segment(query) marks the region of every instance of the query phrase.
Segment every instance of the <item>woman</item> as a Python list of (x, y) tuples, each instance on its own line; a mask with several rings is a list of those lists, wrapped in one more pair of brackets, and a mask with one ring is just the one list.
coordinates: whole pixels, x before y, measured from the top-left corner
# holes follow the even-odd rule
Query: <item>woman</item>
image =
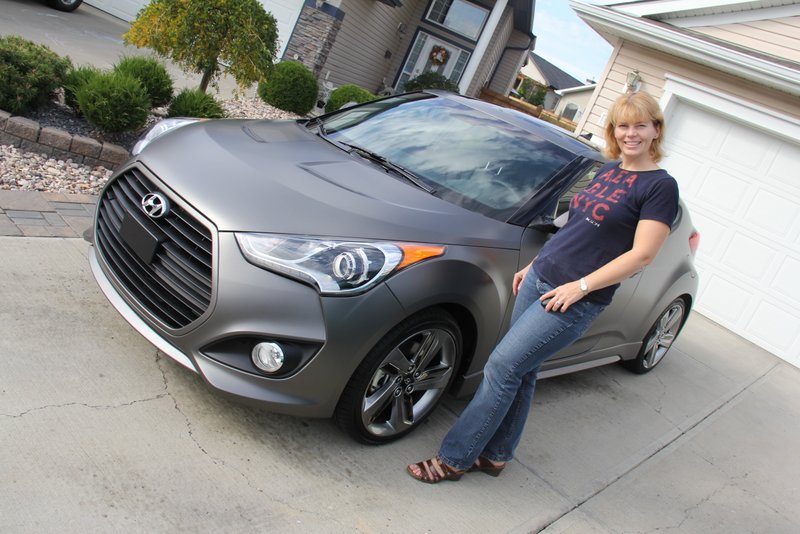
[(515, 274), (512, 289), (517, 298), (511, 320), (512, 326), (490, 356), (485, 367), (483, 380), (474, 397), (444, 439), (437, 456), (408, 466), (407, 471), (415, 479), (428, 483), (459, 479), (466, 471), (478, 471), (497, 476), (512, 458), (521, 437), (532, 401), (538, 370), (544, 361), (579, 338), (610, 301), (619, 283), (642, 269), (654, 259), (667, 237), (678, 210), (678, 189), (676, 181), (656, 163), (662, 158), (661, 144), (664, 132), (664, 117), (656, 101), (644, 92), (624, 94), (613, 103), (605, 129), (606, 155), (613, 161), (602, 166), (589, 186), (571, 201), (569, 221), (546, 244), (531, 264)]

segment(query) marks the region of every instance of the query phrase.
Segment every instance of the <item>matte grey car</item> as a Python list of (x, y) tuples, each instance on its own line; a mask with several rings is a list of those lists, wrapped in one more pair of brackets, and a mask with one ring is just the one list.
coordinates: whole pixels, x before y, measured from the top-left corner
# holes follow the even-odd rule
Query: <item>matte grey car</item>
[[(556, 128), (521, 113), (445, 92), (418, 92), (381, 99), (317, 118), (292, 121), (238, 120), (169, 120), (159, 124), (138, 144), (133, 157), (114, 174), (99, 198), (90, 263), (100, 287), (119, 312), (159, 349), (201, 376), (211, 388), (283, 413), (312, 417), (332, 417), (357, 440), (376, 444), (394, 440), (416, 428), (448, 391), (462, 397), (475, 392), (487, 357), (507, 328), (513, 303), (512, 274), (528, 263), (558, 226), (574, 194), (586, 185), (603, 159), (594, 148)], [(544, 364), (542, 377), (622, 361), (635, 372), (647, 372), (659, 363), (678, 334), (692, 306), (698, 282), (692, 259), (699, 238), (683, 205), (664, 249), (650, 266), (622, 284), (614, 300), (583, 338)]]

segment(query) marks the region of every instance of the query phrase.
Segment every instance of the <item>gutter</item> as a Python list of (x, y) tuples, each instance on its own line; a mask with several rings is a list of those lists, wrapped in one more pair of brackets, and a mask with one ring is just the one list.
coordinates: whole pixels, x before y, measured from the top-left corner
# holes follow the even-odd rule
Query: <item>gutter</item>
[(588, 24), (599, 33), (612, 35), (704, 65), (767, 86), (775, 88), (790, 94), (800, 96), (800, 65), (787, 61), (772, 61), (737, 48), (722, 45), (708, 39), (697, 37), (671, 29), (669, 25), (633, 16), (604, 7), (587, 4), (579, 0), (569, 0), (570, 7)]

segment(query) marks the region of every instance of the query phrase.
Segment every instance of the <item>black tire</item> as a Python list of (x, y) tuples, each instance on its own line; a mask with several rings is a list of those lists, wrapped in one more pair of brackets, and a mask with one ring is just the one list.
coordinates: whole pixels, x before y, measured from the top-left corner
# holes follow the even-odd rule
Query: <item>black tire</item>
[(624, 366), (634, 373), (641, 374), (648, 373), (660, 363), (666, 357), (667, 353), (676, 339), (686, 319), (686, 304), (682, 298), (677, 298), (665, 308), (646, 335), (642, 343), (641, 349), (635, 359), (622, 362)]
[(52, 7), (59, 10), (67, 12), (71, 12), (77, 9), (81, 5), (83, 0), (48, 0), (48, 4)]
[(451, 315), (443, 310), (431, 309), (410, 317), (392, 329), (370, 352), (354, 373), (347, 385), (336, 408), (335, 419), (340, 428), (360, 442), (370, 444), (382, 444), (396, 440), (416, 429), (438, 404), (454, 380), (461, 360), (462, 340), (458, 325)]

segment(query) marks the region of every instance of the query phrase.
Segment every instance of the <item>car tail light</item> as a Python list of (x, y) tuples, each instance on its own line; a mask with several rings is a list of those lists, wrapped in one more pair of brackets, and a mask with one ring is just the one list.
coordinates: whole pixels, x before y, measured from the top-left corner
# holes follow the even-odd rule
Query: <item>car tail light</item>
[(692, 233), (689, 238), (689, 244), (691, 255), (695, 257), (698, 246), (699, 246), (700, 236), (699, 232), (695, 230)]

